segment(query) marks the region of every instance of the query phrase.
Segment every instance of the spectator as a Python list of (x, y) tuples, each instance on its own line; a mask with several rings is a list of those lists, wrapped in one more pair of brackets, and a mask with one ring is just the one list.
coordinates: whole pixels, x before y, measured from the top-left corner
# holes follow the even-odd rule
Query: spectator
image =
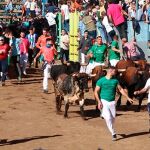
[(107, 14), (110, 21), (111, 22), (112, 22), (117, 29), (119, 33), (121, 39), (123, 38), (127, 38), (127, 34), (125, 30), (125, 20), (123, 14), (127, 15), (128, 14), (124, 11), (123, 11), (122, 7), (118, 4), (113, 4), (113, 3), (109, 1), (108, 9), (107, 10)]
[(89, 11), (88, 10), (85, 12), (85, 16), (83, 18), (83, 23), (85, 24), (86, 28), (87, 31), (88, 29), (89, 35), (90, 37), (94, 39), (96, 38), (96, 28), (95, 21), (93, 17), (89, 15)]
[(22, 71), (24, 75), (27, 75), (26, 70), (28, 59), (28, 54), (29, 46), (30, 44), (28, 39), (26, 38), (25, 37), (25, 32), (23, 31), (21, 31), (20, 36), (20, 42), (19, 46), (20, 52), (20, 64), (22, 68)]
[(65, 2), (61, 5), (61, 9), (62, 17), (63, 17), (62, 20), (63, 20), (62, 24), (63, 24), (62, 28), (64, 28), (68, 33), (69, 31), (69, 8), (66, 1), (63, 1)]
[(31, 4), (30, 0), (26, 0), (25, 4), (24, 5), (24, 6), (26, 10), (26, 16), (29, 16), (30, 14), (30, 10)]
[(102, 17), (102, 23), (104, 26), (106, 30), (108, 35), (108, 40), (106, 41), (110, 44), (112, 41), (115, 34), (116, 34), (109, 22), (108, 19), (107, 14), (106, 16), (106, 12), (103, 12), (101, 13)]
[(78, 27), (80, 32), (82, 36), (84, 36), (85, 28), (86, 28), (84, 23), (83, 22), (83, 15), (80, 15), (79, 18), (79, 27)]
[(33, 59), (33, 56), (36, 46), (37, 39), (38, 37), (36, 33), (34, 33), (34, 29), (35, 28), (31, 27), (30, 26), (29, 33), (26, 38), (29, 40), (30, 44), (28, 52), (28, 57), (29, 67), (31, 67)]
[(53, 11), (55, 12), (48, 12), (45, 16), (45, 17), (47, 20), (49, 25), (50, 31), (51, 31), (53, 35), (52, 35), (55, 41), (56, 41), (56, 20), (55, 19), (57, 15), (57, 12)]
[(0, 74), (1, 82), (1, 86), (4, 86), (5, 84), (6, 77), (8, 66), (8, 61), (7, 60), (8, 56), (8, 52), (10, 49), (9, 45), (5, 43), (4, 38), (3, 36), (0, 36)]
[(35, 11), (37, 7), (37, 4), (35, 0), (32, 0), (31, 4), (30, 5), (30, 10), (31, 16), (32, 18), (36, 17), (36, 12)]
[[(69, 37), (65, 29), (64, 30), (63, 28), (62, 33), (60, 40), (61, 55), (61, 62), (63, 63), (69, 61)], [(65, 57), (65, 61), (64, 59)]]
[(82, 72), (86, 72), (86, 66), (84, 66), (85, 62), (87, 64), (88, 63), (88, 59), (86, 57), (88, 50), (91, 48), (92, 44), (91, 39), (88, 34), (88, 33), (87, 29), (85, 32), (84, 30), (84, 35), (80, 41), (79, 46), (79, 48), (78, 48), (80, 51), (80, 61), (81, 65), (84, 65), (82, 66), (81, 66), (80, 70), (81, 74)]
[(6, 5), (5, 8), (5, 12), (8, 13), (8, 12), (12, 13), (13, 9), (13, 5), (12, 0), (8, 0)]
[(19, 50), (20, 39), (19, 38), (15, 38), (12, 31), (9, 31), (8, 36), (9, 40), (9, 44), (11, 48), (11, 54), (10, 52), (11, 56), (11, 59), (15, 69), (15, 71), (17, 75), (17, 76), (19, 83), (22, 79), (22, 75), (20, 65), (20, 48)]
[(122, 40), (123, 50), (126, 56), (128, 57), (126, 58), (134, 61), (136, 61), (140, 59), (140, 55), (137, 51), (137, 46), (136, 39), (133, 39), (129, 42), (127, 42), (127, 39), (123, 38)]

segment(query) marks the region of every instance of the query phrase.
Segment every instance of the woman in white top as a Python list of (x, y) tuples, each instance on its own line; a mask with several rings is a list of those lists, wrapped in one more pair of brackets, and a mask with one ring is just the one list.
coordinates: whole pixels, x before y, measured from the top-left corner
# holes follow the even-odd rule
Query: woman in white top
[(60, 43), (61, 53), (60, 51), (61, 55), (61, 62), (64, 63), (64, 62), (69, 60), (69, 37), (65, 29), (62, 29), (62, 34), (60, 39)]
[(24, 5), (24, 6), (26, 10), (26, 16), (29, 16), (30, 14), (30, 8), (31, 4), (30, 0), (27, 0)]
[(37, 4), (35, 0), (32, 0), (31, 4), (30, 5), (30, 11), (32, 19), (34, 17), (36, 17), (36, 12), (35, 11), (37, 7)]

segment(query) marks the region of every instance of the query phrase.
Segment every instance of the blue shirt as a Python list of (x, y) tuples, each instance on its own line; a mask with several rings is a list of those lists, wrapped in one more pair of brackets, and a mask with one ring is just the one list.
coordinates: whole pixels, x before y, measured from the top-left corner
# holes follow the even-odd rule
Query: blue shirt
[(18, 38), (13, 37), (13, 38), (9, 40), (9, 44), (12, 48), (12, 56), (15, 56), (20, 55), (20, 48), (19, 50), (20, 39)]

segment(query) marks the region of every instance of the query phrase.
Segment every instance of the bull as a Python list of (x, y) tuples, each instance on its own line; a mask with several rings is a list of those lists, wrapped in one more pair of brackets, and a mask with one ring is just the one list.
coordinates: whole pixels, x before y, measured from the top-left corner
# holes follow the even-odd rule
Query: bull
[[(118, 79), (122, 87), (127, 89), (129, 97), (131, 98), (135, 97), (134, 95), (134, 91), (136, 91), (142, 89), (145, 85), (146, 82), (149, 77), (149, 65), (146, 64), (144, 68), (146, 69), (142, 71), (139, 71), (139, 68), (135, 67), (129, 67), (125, 70), (122, 72), (121, 77), (119, 74)], [(145, 94), (142, 94), (137, 97), (139, 101), (139, 105), (138, 106), (137, 111), (140, 111), (143, 98), (145, 97)], [(117, 103), (118, 108), (121, 104), (121, 93), (120, 96), (117, 102)], [(131, 105), (130, 104), (127, 100), (127, 105)]]
[(59, 75), (64, 74), (68, 74), (69, 75), (76, 72), (79, 72), (80, 68), (80, 63), (78, 62), (74, 62), (70, 61), (69, 63), (65, 64), (57, 65), (53, 65), (51, 68), (51, 73), (50, 71), (51, 77), (54, 81), (56, 81)]
[(64, 99), (65, 109), (64, 116), (65, 118), (69, 116), (68, 115), (69, 104), (79, 102), (80, 106), (81, 115), (84, 119), (84, 89), (87, 89), (88, 85), (86, 84), (88, 84), (87, 79), (88, 81), (88, 75), (84, 73), (78, 73), (76, 74), (71, 75), (63, 74), (59, 75), (57, 79), (55, 81), (54, 86), (56, 102), (56, 109), (58, 113), (59, 113), (61, 109), (62, 102)]

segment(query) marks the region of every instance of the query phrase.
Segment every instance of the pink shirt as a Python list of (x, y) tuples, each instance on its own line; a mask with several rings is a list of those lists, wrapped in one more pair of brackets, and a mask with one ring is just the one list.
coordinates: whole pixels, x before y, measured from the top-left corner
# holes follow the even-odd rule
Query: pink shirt
[(41, 48), (40, 53), (42, 53), (44, 57), (44, 60), (48, 62), (50, 62), (54, 60), (55, 51), (54, 47), (48, 48), (45, 46)]
[(107, 14), (109, 17), (110, 15), (112, 19), (115, 26), (116, 26), (124, 22), (125, 21), (124, 17), (122, 13), (122, 7), (120, 5), (116, 4), (110, 4), (108, 5)]
[(29, 40), (25, 38), (21, 38), (21, 40), (19, 46), (20, 50), (20, 54), (24, 54), (28, 53), (29, 45), (30, 45)]
[(132, 40), (132, 41), (125, 43), (124, 48), (127, 54), (127, 57), (130, 58), (134, 56), (138, 56), (139, 55), (137, 51), (136, 50), (136, 44), (135, 46), (136, 42), (135, 42)]

